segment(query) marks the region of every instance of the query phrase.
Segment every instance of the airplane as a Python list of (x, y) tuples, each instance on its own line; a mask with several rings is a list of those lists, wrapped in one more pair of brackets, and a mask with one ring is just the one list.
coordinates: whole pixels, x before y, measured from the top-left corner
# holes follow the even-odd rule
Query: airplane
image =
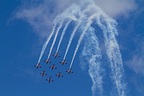
[(49, 83), (55, 81), (51, 78), (53, 77), (51, 75), (50, 77), (46, 79)]
[(74, 73), (70, 67), (68, 70), (65, 71), (69, 74), (72, 73)]
[(62, 65), (67, 64), (66, 61), (67, 60), (62, 60), (64, 61), (60, 62)]
[(43, 61), (47, 64), (50, 63), (51, 63), (50, 60), (50, 58), (47, 59)]
[(59, 78), (64, 76), (62, 74), (61, 72), (60, 72), (55, 75)]
[(38, 64), (34, 66), (36, 69), (41, 68), (41, 66), (39, 62)]
[(53, 70), (58, 68), (53, 64), (53, 65), (48, 68), (51, 68)]
[(60, 57), (58, 54), (58, 52), (52, 56), (56, 57), (54, 58), (59, 57)]
[(43, 70), (40, 74), (43, 78), (46, 74), (47, 75), (45, 70)]

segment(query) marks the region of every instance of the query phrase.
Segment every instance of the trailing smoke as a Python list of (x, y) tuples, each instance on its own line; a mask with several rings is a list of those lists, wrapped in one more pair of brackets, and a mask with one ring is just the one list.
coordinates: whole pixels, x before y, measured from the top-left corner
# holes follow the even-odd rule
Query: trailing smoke
[[(124, 81), (124, 72), (122, 59), (118, 44), (115, 37), (118, 33), (116, 27), (117, 24), (115, 20), (108, 16), (99, 6), (95, 5), (95, 2), (99, 0), (86, 0), (82, 0), (76, 4), (72, 4), (69, 8), (67, 5), (67, 7), (64, 11), (57, 15), (53, 21), (53, 25), (52, 30), (45, 43), (42, 49), (38, 60), (38, 64), (39, 64), (47, 46), (52, 38), (53, 34), (55, 36), (54, 37), (48, 56), (49, 59), (52, 51), (56, 41), (58, 41), (57, 38), (59, 35), (57, 34), (60, 34), (60, 40), (59, 40), (56, 52), (58, 52), (61, 45), (62, 45), (62, 41), (65, 36), (68, 27), (72, 21), (76, 24), (73, 30), (70, 34), (70, 38), (67, 45), (63, 59), (64, 61), (67, 57), (67, 54), (71, 47), (72, 42), (75, 35), (80, 28), (80, 38), (78, 38), (77, 44), (73, 54), (71, 55), (73, 56), (69, 67), (72, 68), (76, 55), (83, 40), (85, 41), (85, 45), (82, 51), (82, 56), (87, 58), (83, 58), (86, 59), (88, 63), (87, 63), (89, 67), (88, 71), (93, 83), (92, 88), (91, 87), (93, 96), (95, 96), (95, 94), (99, 94), (101, 96), (103, 95), (103, 91), (106, 91), (102, 88), (104, 87), (103, 82), (103, 71), (104, 69), (101, 62), (102, 58), (102, 54), (100, 49), (99, 47), (99, 43), (98, 38), (94, 31), (95, 31), (95, 29), (91, 24), (99, 25), (97, 26), (101, 29), (102, 29), (103, 36), (104, 38), (105, 48), (108, 60), (108, 64), (107, 64), (111, 70), (112, 75), (111, 79), (113, 83), (113, 87), (115, 88), (116, 94), (118, 96), (125, 96), (126, 94), (126, 85)], [(64, 28), (61, 34), (59, 32), (62, 27)], [(24, 17), (25, 16), (19, 15), (17, 16), (22, 17), (20, 16)], [(64, 24), (64, 22), (65, 21), (68, 23)], [(27, 13), (27, 10), (26, 12), (23, 13)]]
[[(57, 17), (54, 22), (57, 26), (58, 22), (60, 22), (59, 26), (56, 28), (55, 29), (55, 24), (51, 33), (53, 36), (54, 32), (53, 30), (57, 30), (56, 31), (48, 56), (48, 60), (49, 59), (55, 43), (57, 39), (59, 32), (63, 25), (63, 21), (67, 19), (74, 20), (75, 20), (75, 19), (69, 17), (75, 17), (76, 19), (76, 21), (74, 22), (77, 22), (71, 34), (70, 33), (70, 38), (67, 45), (63, 59), (64, 60), (65, 60), (69, 49), (75, 35), (80, 26), (84, 26), (81, 31), (83, 31), (82, 32), (79, 39), (75, 49), (74, 52), (70, 65), (70, 69), (71, 69), (76, 55), (78, 51), (80, 45), (83, 39), (86, 34), (86, 32), (92, 31), (90, 30), (88, 31), (89, 28), (92, 28), (91, 24), (94, 23), (96, 23), (103, 31), (104, 40), (105, 44), (105, 47), (108, 59), (109, 59), (110, 68), (112, 73), (112, 78), (111, 78), (115, 86), (114, 87), (118, 96), (125, 96), (126, 92), (125, 91), (125, 86), (126, 86), (124, 81), (123, 74), (124, 74), (123, 65), (120, 52), (119, 49), (119, 47), (115, 38), (115, 35), (118, 35), (118, 33), (116, 29), (116, 21), (107, 15), (96, 5), (91, 1), (92, 2), (88, 2), (88, 4), (86, 8), (84, 9), (79, 7), (82, 7), (78, 5), (73, 5), (61, 14), (57, 16)], [(89, 59), (88, 64), (90, 65), (89, 68), (89, 74), (93, 82), (92, 89), (93, 96), (95, 96), (96, 90), (98, 89), (101, 96), (103, 95), (102, 78), (103, 78), (100, 70), (102, 70), (100, 59), (101, 59), (101, 54), (98, 41), (97, 38), (93, 32), (93, 37), (91, 36), (87, 37), (89, 38), (93, 40), (94, 41), (89, 42), (88, 46), (89, 45), (95, 45), (93, 49), (94, 53), (89, 56)], [(63, 36), (64, 33), (68, 25), (66, 24), (63, 31), (61, 36)], [(68, 15), (68, 12), (72, 9), (74, 9), (73, 13), (72, 13)], [(44, 54), (40, 55), (39, 61), (38, 64), (40, 62), (41, 56)], [(87, 24), (83, 24), (84, 20), (86, 23)], [(60, 37), (62, 41), (63, 38), (64, 37)], [(41, 51), (42, 54), (43, 52), (45, 49)], [(48, 37), (48, 41), (50, 37)], [(87, 49), (88, 51), (88, 48), (84, 48)], [(95, 51), (94, 49), (95, 47)]]
[(96, 31), (91, 27), (90, 26), (87, 32), (84, 40), (85, 42), (85, 44), (81, 55), (83, 58), (84, 59), (88, 62), (89, 69), (88, 69), (90, 77), (91, 77), (93, 83), (92, 88), (92, 92), (93, 96), (95, 96), (96, 92), (99, 96), (102, 96), (103, 92), (103, 69), (101, 63), (102, 56), (101, 55), (101, 51), (99, 46), (99, 42), (98, 41), (97, 36), (96, 36), (94, 31)]

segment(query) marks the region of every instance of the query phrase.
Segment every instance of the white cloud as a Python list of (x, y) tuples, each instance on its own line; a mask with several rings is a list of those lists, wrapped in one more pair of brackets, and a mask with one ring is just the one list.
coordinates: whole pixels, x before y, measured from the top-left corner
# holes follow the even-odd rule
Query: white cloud
[(24, 1), (22, 2), (23, 4), (19, 10), (17, 12), (15, 18), (22, 19), (28, 22), (33, 28), (39, 36), (43, 38), (43, 37), (47, 37), (48, 36), (50, 32), (52, 27), (52, 23), (55, 17), (59, 14), (63, 12), (63, 10), (64, 10), (68, 7), (73, 3), (74, 3), (75, 0), (62, 0), (48, 1), (44, 0), (41, 2), (38, 0), (35, 1), (31, 0), (28, 2), (32, 2), (30, 3), (27, 2), (29, 1)]
[(134, 0), (94, 0), (96, 4), (102, 8), (102, 10), (111, 16), (115, 16), (114, 17), (121, 15), (125, 15), (131, 11), (134, 11), (132, 10), (136, 9), (137, 6)]
[(50, 15), (50, 11), (47, 6), (44, 5), (46, 4), (41, 4), (35, 7), (32, 7), (32, 6), (29, 8), (25, 8), (25, 7), (20, 9), (20, 11), (19, 9), (15, 17), (21, 19), (25, 20), (26, 21), (33, 27), (34, 31), (35, 31), (37, 32), (39, 36), (44, 37), (48, 35), (48, 31), (50, 31), (51, 26), (52, 28), (51, 24), (53, 18), (55, 18)]
[[(40, 2), (40, 0), (35, 0), (37, 1), (31, 0), (29, 1), (32, 3), (28, 3), (28, 1), (24, 1), (23, 0), (23, 4), (22, 8), (19, 9), (16, 15), (16, 18), (20, 18), (26, 20), (33, 28), (40, 37), (46, 37), (48, 36), (50, 32), (52, 27), (52, 23), (54, 19), (57, 15), (61, 13), (67, 8), (74, 3), (82, 4), (83, 1), (84, 3), (84, 0), (81, 0), (82, 2), (79, 1), (79, 3), (78, 2), (77, 0), (58, 0), (48, 1), (44, 0)], [(117, 16), (122, 15), (131, 11), (135, 9), (136, 8), (136, 4), (135, 4), (134, 0), (94, 0), (96, 4), (102, 8), (105, 12), (111, 16)], [(85, 1), (89, 1), (90, 0), (85, 0)]]
[(144, 75), (144, 57), (142, 56), (133, 56), (132, 60), (129, 62), (128, 66), (133, 69), (136, 73), (143, 73)]

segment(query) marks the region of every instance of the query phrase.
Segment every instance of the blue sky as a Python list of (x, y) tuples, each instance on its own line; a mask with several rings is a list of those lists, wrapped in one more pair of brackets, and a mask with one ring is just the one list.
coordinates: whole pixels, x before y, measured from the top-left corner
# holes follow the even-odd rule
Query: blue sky
[[(38, 74), (43, 70), (37, 70), (33, 67), (37, 62), (42, 46), (45, 42), (46, 38), (50, 33), (52, 27), (50, 23), (56, 15), (62, 12), (66, 7), (75, 2), (70, 0), (66, 2), (62, 5), (59, 5), (59, 1), (55, 0), (54, 2), (50, 1), (44, 4), (49, 4), (50, 7), (45, 15), (38, 15), (41, 17), (47, 16), (51, 19), (46, 19), (45, 23), (43, 19), (41, 26), (32, 25), (36, 22), (27, 22), (28, 20), (23, 19), (15, 18), (15, 15), (23, 10), (26, 8), (30, 9), (32, 5), (34, 9), (42, 3), (39, 2), (35, 3), (31, 0), (31, 2), (20, 0), (0, 0), (0, 29), (1, 33), (0, 38), (1, 45), (0, 49), (1, 53), (0, 58), (1, 63), (0, 72), (0, 96), (44, 96), (91, 96), (91, 87), (92, 83), (87, 70), (87, 66), (83, 71), (81, 67), (79, 58), (81, 51), (79, 51), (74, 62), (73, 68), (74, 74), (68, 75), (64, 73), (64, 77), (59, 79), (55, 77), (53, 83), (49, 84), (44, 80), (47, 78), (43, 78)], [(118, 23), (117, 27), (119, 34), (117, 37), (117, 40), (119, 44), (122, 56), (124, 66), (125, 74), (125, 81), (127, 84), (128, 96), (144, 96), (144, 70), (143, 72), (144, 66), (143, 62), (144, 60), (144, 44), (143, 39), (144, 31), (143, 33), (144, 27), (143, 28), (144, 23), (144, 8), (143, 6), (144, 2), (141, 0), (134, 3), (132, 2), (128, 3), (127, 1), (121, 4), (129, 4), (127, 9), (124, 5), (123, 8), (118, 6), (112, 11), (109, 3), (107, 7), (102, 7), (105, 6), (104, 2), (99, 2), (99, 0), (95, 0), (98, 4), (104, 11), (115, 19), (116, 19)], [(48, 74), (53, 75), (60, 71), (64, 72), (68, 68), (68, 65), (62, 66), (58, 65), (59, 69), (54, 71), (48, 70)], [(42, 59), (42, 64), (47, 55), (48, 51), (52, 42), (51, 40)], [(69, 64), (70, 63), (72, 51), (74, 50), (72, 46), (67, 59)], [(58, 59), (52, 58), (52, 61), (55, 63), (61, 61), (61, 58)], [(111, 84), (105, 81), (105, 88), (110, 88)], [(60, 54), (64, 54), (63, 48), (67, 45), (63, 44), (61, 49)], [(110, 92), (105, 91), (104, 96), (110, 96)], [(68, 29), (70, 32), (74, 26), (71, 24)], [(64, 43), (67, 42), (68, 37), (64, 39)], [(120, 5), (122, 1), (117, 0)], [(78, 36), (76, 36), (74, 41), (76, 41)], [(32, 18), (35, 14), (31, 15), (31, 19)], [(47, 28), (45, 24), (49, 24)], [(79, 49), (82, 50), (82, 45)], [(52, 8), (55, 6), (57, 8)], [(111, 0), (112, 4), (113, 0)], [(114, 2), (116, 4), (118, 2)], [(135, 8), (133, 4), (135, 4)], [(48, 32), (44, 31), (47, 30)], [(63, 0), (60, 1), (63, 2)]]

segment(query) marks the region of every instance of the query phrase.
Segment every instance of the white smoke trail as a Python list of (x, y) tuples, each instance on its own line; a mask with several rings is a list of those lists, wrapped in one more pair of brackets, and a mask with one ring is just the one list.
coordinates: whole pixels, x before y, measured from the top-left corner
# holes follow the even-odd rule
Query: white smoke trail
[(120, 58), (119, 57), (121, 56), (118, 56), (118, 58), (116, 57), (114, 57), (118, 55), (121, 53), (119, 53), (117, 48), (118, 48), (116, 44), (116, 40), (115, 42), (114, 37), (110, 38), (109, 39), (108, 35), (112, 35), (113, 34), (109, 34), (105, 33), (107, 32), (107, 29), (104, 27), (106, 26), (101, 25), (101, 29), (102, 27), (103, 26), (103, 29), (105, 41), (105, 45), (107, 50), (107, 54), (110, 61), (110, 64), (113, 76), (112, 78), (114, 83), (115, 83), (118, 93), (118, 96), (125, 96), (125, 83), (124, 85), (122, 81), (123, 73), (123, 68), (121, 64), (122, 64), (121, 62), (123, 61), (119, 60), (116, 59), (122, 59)]
[(70, 46), (74, 36), (77, 30), (81, 24), (82, 20), (82, 18), (83, 20), (85, 16), (85, 12), (86, 12), (90, 10), (89, 6), (88, 8), (87, 8), (81, 12), (79, 12), (80, 16), (80, 18), (76, 26), (72, 32), (71, 37), (70, 35), (70, 39), (67, 46), (64, 57), (63, 58), (64, 61), (66, 57)]
[[(97, 15), (96, 21), (99, 26), (103, 31), (104, 36), (105, 40), (105, 45), (107, 53), (107, 55), (110, 61), (110, 66), (112, 71), (113, 77), (112, 76), (113, 82), (115, 83), (118, 93), (117, 91), (118, 96), (124, 96), (126, 95), (125, 88), (126, 86), (123, 79), (123, 74), (124, 68), (123, 70), (123, 65), (120, 52), (119, 49), (119, 47), (115, 38), (115, 34), (117, 33), (115, 26), (115, 21), (109, 17), (103, 12), (98, 8), (101, 14), (98, 17)], [(101, 23), (105, 23), (106, 25), (106, 26), (103, 24)]]
[(53, 35), (55, 31), (56, 26), (57, 24), (61, 18), (59, 17), (64, 17), (62, 18), (66, 17), (71, 19), (72, 20), (76, 21), (77, 19), (74, 15), (80, 11), (80, 10), (79, 6), (78, 6), (74, 4), (72, 5), (67, 9), (63, 12), (65, 14), (61, 14), (56, 17), (54, 21), (54, 25), (51, 33), (47, 39), (43, 46), (39, 57), (37, 65), (39, 63), (40, 63), (42, 57), (49, 42)]
[(73, 20), (69, 20), (66, 24), (64, 28), (60, 37), (60, 38), (56, 52), (57, 53), (58, 53), (61, 43), (65, 33), (68, 26), (71, 22)]
[(50, 34), (42, 48), (38, 61), (37, 65), (38, 64), (39, 64), (43, 55), (46, 48), (50, 40), (54, 33), (56, 27), (56, 23), (55, 22), (51, 33), (52, 34)]
[[(124, 68), (123, 70), (123, 65), (120, 52), (119, 47), (116, 40), (115, 35), (116, 33), (117, 35), (117, 31), (115, 27), (116, 23), (115, 20), (114, 20), (105, 14), (99, 7), (95, 5), (93, 1), (91, 0), (90, 4), (88, 5), (91, 7), (86, 8), (86, 10), (81, 12), (81, 11), (77, 5), (75, 6), (70, 6), (70, 9), (65, 9), (68, 11), (64, 11), (61, 17), (64, 17), (62, 18), (58, 18), (60, 19), (55, 21), (60, 22), (59, 20), (62, 19), (70, 18), (72, 20), (77, 20), (76, 16), (79, 14), (76, 13), (80, 13), (80, 17), (77, 24), (72, 32), (71, 36), (69, 41), (63, 58), (64, 61), (66, 57), (70, 46), (75, 34), (79, 27), (80, 26), (82, 25), (82, 22), (86, 16), (85, 16), (84, 12), (86, 11), (90, 11), (88, 15), (94, 12), (98, 14), (95, 17), (98, 25), (103, 31), (103, 32), (105, 43), (106, 50), (112, 72), (112, 79), (115, 85), (117, 92), (117, 96), (125, 96), (126, 94), (125, 90), (126, 86), (124, 81), (123, 78), (124, 77), (123, 74)], [(97, 42), (97, 38), (93, 32), (93, 36), (92, 34), (91, 37), (87, 37), (91, 40), (86, 41), (89, 42), (85, 46), (83, 51), (85, 51), (89, 53), (88, 61), (89, 65), (89, 74), (92, 80), (93, 84), (92, 88), (93, 96), (96, 94), (96, 90), (97, 88), (100, 92), (101, 96), (103, 91), (102, 80), (101, 69), (102, 69), (100, 64), (101, 64), (100, 60), (101, 58), (101, 54), (98, 41)], [(85, 33), (91, 24), (89, 25), (90, 22), (86, 24), (85, 30), (81, 35), (77, 45), (71, 62), (70, 67), (71, 68), (76, 54)], [(46, 43), (43, 46), (39, 59), (38, 63), (39, 63), (47, 45), (49, 41), (54, 33), (54, 31), (53, 31), (52, 32), (48, 38)], [(49, 58), (54, 45), (59, 31), (62, 26), (62, 21), (61, 23), (57, 30), (51, 47), (50, 50), (48, 57)], [(58, 47), (57, 46), (57, 51), (59, 50), (60, 44), (63, 41), (60, 41)], [(53, 27), (53, 30), (55, 29), (55, 27)], [(65, 27), (67, 30), (66, 26)], [(77, 15), (75, 16), (73, 15)], [(54, 26), (56, 26), (55, 24)], [(89, 32), (91, 32), (90, 30)], [(75, 8), (76, 7), (78, 8)], [(80, 10), (77, 10), (78, 9)]]
[(78, 23), (72, 32), (71, 37), (70, 35), (70, 39), (67, 46), (64, 57), (63, 58), (64, 61), (66, 57), (70, 46), (74, 36), (77, 30), (81, 24), (82, 20), (79, 20)]
[(84, 49), (83, 47), (82, 55), (83, 57), (86, 56), (85, 60), (86, 59), (88, 61), (89, 65), (89, 74), (92, 80), (93, 84), (91, 90), (92, 88), (92, 95), (95, 96), (96, 94), (96, 91), (98, 91), (97, 94), (100, 94), (97, 96), (102, 96), (103, 94), (103, 73), (102, 75), (103, 69), (101, 65), (101, 51), (99, 45), (99, 41), (98, 43), (97, 37), (94, 32), (94, 30), (91, 26), (88, 30), (87, 34), (86, 32), (86, 37), (84, 38), (85, 42)]
[(85, 28), (80, 37), (76, 46), (76, 48), (73, 55), (72, 60), (70, 64), (70, 68), (71, 68), (74, 60), (77, 52), (81, 43), (81, 42), (83, 39), (83, 38), (85, 35), (92, 22), (92, 20), (96, 15), (97, 14), (93, 14), (90, 18), (89, 16), (87, 23), (88, 22), (86, 26), (85, 27)]
[(50, 58), (51, 53), (55, 43), (59, 32), (62, 26), (63, 22), (63, 19), (60, 23), (60, 24), (57, 29), (55, 36), (53, 40), (52, 45), (51, 47), (47, 58)]

